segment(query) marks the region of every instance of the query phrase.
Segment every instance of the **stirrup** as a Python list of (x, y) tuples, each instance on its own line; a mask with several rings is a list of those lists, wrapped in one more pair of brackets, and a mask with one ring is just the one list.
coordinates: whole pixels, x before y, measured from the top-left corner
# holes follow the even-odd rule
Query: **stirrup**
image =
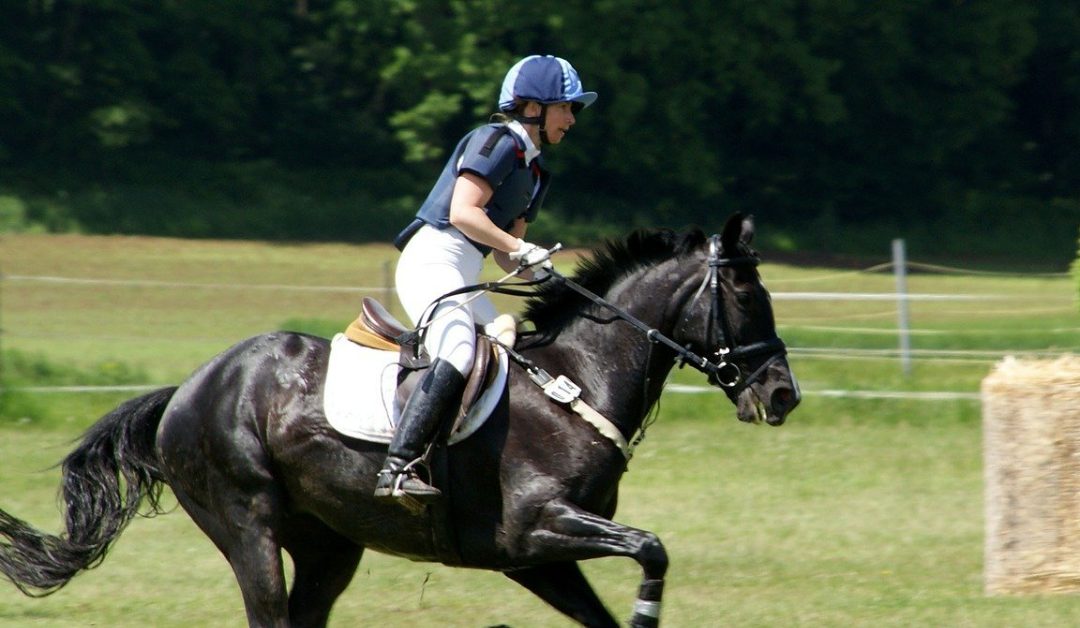
[(374, 493), (374, 497), (381, 501), (395, 501), (415, 514), (420, 514), (426, 505), (439, 499), (442, 494), (440, 490), (424, 482), (416, 472), (416, 468), (422, 460), (418, 459), (396, 468), (394, 462), (388, 462), (378, 474), (378, 479)]

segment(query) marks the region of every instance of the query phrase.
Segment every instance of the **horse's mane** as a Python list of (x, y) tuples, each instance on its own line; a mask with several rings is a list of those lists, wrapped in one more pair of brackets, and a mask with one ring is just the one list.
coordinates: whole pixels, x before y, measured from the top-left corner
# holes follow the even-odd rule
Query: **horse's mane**
[[(676, 257), (686, 255), (705, 244), (707, 236), (698, 228), (681, 234), (669, 229), (640, 229), (633, 232), (622, 241), (607, 240), (589, 256), (578, 263), (572, 279), (594, 293), (604, 295), (617, 280), (634, 271)], [(549, 331), (562, 328), (571, 320), (586, 302), (585, 298), (558, 281), (551, 281), (542, 285), (535, 296), (528, 299), (522, 317), (532, 321), (538, 330)]]

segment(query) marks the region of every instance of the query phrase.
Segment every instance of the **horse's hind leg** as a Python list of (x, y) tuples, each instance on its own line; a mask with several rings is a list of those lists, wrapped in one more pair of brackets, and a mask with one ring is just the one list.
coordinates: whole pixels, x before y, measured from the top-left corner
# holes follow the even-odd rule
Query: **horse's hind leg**
[(292, 628), (326, 627), (332, 605), (349, 584), (360, 561), (364, 548), (346, 539), (313, 518), (302, 515), (290, 522), (285, 535), (284, 548), (291, 556), (294, 566), (294, 579), (289, 598), (289, 614)]
[[(226, 558), (232, 568), (241, 590), (249, 625), (253, 627), (274, 627), (289, 628), (288, 606), (281, 550), (274, 529), (266, 519), (269, 515), (260, 515), (250, 510), (239, 508), (227, 508), (221, 513), (213, 513), (174, 487), (174, 493), (185, 510), (214, 543)], [(274, 500), (265, 494), (251, 497), (247, 505), (262, 503), (268, 512), (278, 512), (278, 505), (270, 505)]]
[(510, 571), (506, 575), (523, 586), (559, 611), (585, 626), (594, 627), (618, 627), (618, 622), (605, 607), (592, 588), (575, 562), (566, 562)]

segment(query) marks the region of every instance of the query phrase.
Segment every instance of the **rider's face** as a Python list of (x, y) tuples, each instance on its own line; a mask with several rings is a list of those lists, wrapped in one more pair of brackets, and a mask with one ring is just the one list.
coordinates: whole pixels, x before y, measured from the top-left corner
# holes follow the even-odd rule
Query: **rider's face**
[[(564, 102), (547, 105), (545, 119), (545, 127), (549, 144), (559, 144), (576, 121), (572, 103)], [(530, 102), (525, 106), (524, 115), (528, 117), (534, 117), (539, 116), (542, 109), (541, 104), (534, 102)], [(528, 125), (531, 137), (535, 134), (533, 138), (534, 142), (539, 143), (539, 126)]]
[(572, 108), (572, 104), (568, 102), (551, 104), (547, 107), (546, 122), (545, 126), (549, 143), (554, 144), (560, 143), (571, 127), (575, 124), (576, 120)]

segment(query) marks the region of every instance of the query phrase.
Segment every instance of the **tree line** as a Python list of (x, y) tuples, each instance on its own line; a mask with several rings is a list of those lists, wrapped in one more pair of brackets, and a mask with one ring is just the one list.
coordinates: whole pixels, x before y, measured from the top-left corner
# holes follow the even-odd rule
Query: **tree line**
[[(1080, 5), (1062, 0), (713, 0), (576, 0), (521, 2), (513, 0), (5, 0), (0, 34), (0, 192), (26, 199), (26, 220), (89, 230), (262, 237), (341, 238), (386, 237), (423, 197), (457, 138), (493, 112), (502, 75), (517, 58), (538, 51), (568, 58), (600, 98), (548, 158), (558, 180), (548, 205), (559, 224), (719, 224), (730, 211), (750, 211), (788, 235), (790, 247), (851, 246), (858, 235), (890, 229), (972, 238), (973, 229), (994, 246), (1005, 246), (1021, 225), (1038, 247), (1074, 247), (1080, 208)], [(277, 189), (282, 207), (265, 209), (275, 222), (234, 215), (254, 208), (228, 196)]]

